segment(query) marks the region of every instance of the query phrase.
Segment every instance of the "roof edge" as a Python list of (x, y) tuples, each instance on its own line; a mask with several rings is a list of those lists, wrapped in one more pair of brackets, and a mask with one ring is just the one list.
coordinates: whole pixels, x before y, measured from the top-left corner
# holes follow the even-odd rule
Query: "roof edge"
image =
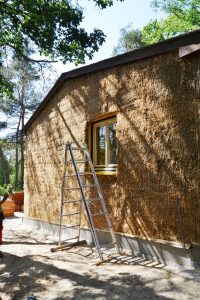
[(117, 66), (133, 62), (150, 57), (177, 49), (188, 45), (200, 43), (200, 29), (194, 31), (174, 37), (164, 41), (157, 43), (138, 49), (131, 51), (94, 63), (63, 73), (61, 75), (55, 83), (54, 85), (42, 102), (40, 104), (37, 109), (30, 118), (24, 127), (24, 132), (26, 132), (38, 115), (45, 106), (49, 100), (66, 79), (68, 79), (95, 72), (111, 68)]

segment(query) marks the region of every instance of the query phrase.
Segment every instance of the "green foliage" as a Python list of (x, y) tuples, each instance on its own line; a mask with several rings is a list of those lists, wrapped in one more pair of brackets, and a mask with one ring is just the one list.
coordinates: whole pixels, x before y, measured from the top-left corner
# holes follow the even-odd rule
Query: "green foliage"
[(12, 187), (9, 183), (9, 185), (6, 185), (0, 186), (0, 196), (2, 196), (7, 195), (12, 193)]
[[(6, 160), (6, 167), (8, 170), (9, 177), (9, 181), (11, 186), (14, 187), (15, 181), (15, 143), (13, 139), (9, 137), (8, 137), (3, 140), (4, 139), (0, 139), (0, 149), (2, 149)], [(5, 163), (4, 166), (4, 171), (3, 173), (2, 163), (1, 165), (2, 161), (0, 158), (0, 186), (4, 186), (5, 182), (5, 175), (3, 174), (5, 171)], [(18, 189), (20, 190), (20, 186)]]
[[(81, 27), (81, 23), (84, 17), (82, 8), (75, 1), (67, 0), (61, 0), (57, 1), (53, 0), (0, 0), (0, 7), (1, 14), (0, 23), (0, 68), (3, 66), (4, 58), (8, 49), (12, 49), (19, 59), (25, 57), (29, 60), (33, 60), (25, 54), (25, 50), (31, 41), (37, 49), (40, 54), (45, 56), (52, 60), (58, 59), (64, 62), (73, 62), (76, 64), (84, 63), (86, 58), (91, 59), (93, 55), (99, 48), (105, 40), (105, 35), (101, 30), (94, 28), (93, 32), (87, 33), (85, 29)], [(0, 97), (12, 95), (12, 86), (7, 78), (6, 80), (0, 69)], [(113, 5), (113, 0), (93, 0), (101, 9), (105, 8)], [(124, 0), (115, 0), (119, 2)]]
[(2, 148), (0, 144), (0, 185), (7, 184), (9, 183), (9, 167), (8, 162), (3, 149)]
[(170, 15), (176, 16), (176, 17), (184, 22), (191, 24), (191, 26), (195, 26), (199, 28), (200, 26), (200, 1), (198, 0), (153, 0), (152, 3), (153, 7), (157, 8), (155, 9), (160, 9), (166, 12)]
[(4, 183), (4, 179), (3, 172), (2, 168), (0, 166), (0, 184), (3, 184)]
[(158, 42), (162, 41), (187, 32), (197, 29), (197, 26), (193, 25), (188, 21), (184, 21), (173, 15), (171, 15), (165, 19), (159, 20), (161, 21), (155, 20), (153, 20), (149, 22), (146, 26), (144, 26), (141, 32), (141, 37), (142, 41), (145, 45), (149, 45)]
[(12, 97), (13, 89), (13, 84), (6, 79), (3, 75), (2, 72), (2, 67), (3, 69), (2, 64), (0, 60), (0, 98), (3, 98), (4, 96), (12, 98), (10, 97)]
[(7, 122), (3, 121), (0, 121), (0, 130), (3, 129), (5, 129), (7, 126)]
[[(103, 9), (109, 7), (113, 5), (113, 1), (111, 0), (94, 0), (94, 1), (99, 7)], [(120, 0), (121, 2), (125, 0)]]
[[(21, 191), (22, 189), (21, 183), (19, 180), (18, 182), (16, 187), (15, 188), (16, 178), (16, 174), (14, 165), (10, 165), (10, 184), (15, 190), (16, 191)], [(20, 168), (18, 173), (19, 179), (21, 175), (21, 170)]]
[(130, 23), (129, 25), (125, 27), (120, 30), (120, 38), (118, 42), (118, 45), (114, 48), (113, 53), (113, 55), (117, 55), (124, 52), (133, 50), (145, 46), (145, 44), (142, 40), (142, 38), (141, 31), (138, 29), (134, 29)]
[(0, 196), (5, 196), (3, 195), (7, 194), (7, 191), (5, 187), (4, 186), (0, 186)]
[(118, 54), (155, 43), (177, 36), (177, 35), (192, 31), (200, 28), (200, 0), (153, 0), (152, 4), (156, 9), (160, 9), (164, 11), (169, 14), (166, 19), (156, 20), (152, 20), (145, 26), (140, 30), (128, 27), (123, 28), (121, 31), (121, 35), (119, 41), (118, 46), (114, 48), (114, 54)]
[(3, 182), (3, 174), (1, 166), (0, 168), (0, 184), (4, 183)]

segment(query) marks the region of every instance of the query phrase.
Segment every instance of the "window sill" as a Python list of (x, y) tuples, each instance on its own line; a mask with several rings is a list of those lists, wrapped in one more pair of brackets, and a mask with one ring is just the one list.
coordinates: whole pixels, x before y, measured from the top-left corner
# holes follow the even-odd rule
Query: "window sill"
[(105, 175), (112, 176), (110, 175), (114, 176), (112, 175), (116, 176), (117, 174), (117, 172), (115, 171), (101, 171), (95, 170), (97, 176), (98, 175)]

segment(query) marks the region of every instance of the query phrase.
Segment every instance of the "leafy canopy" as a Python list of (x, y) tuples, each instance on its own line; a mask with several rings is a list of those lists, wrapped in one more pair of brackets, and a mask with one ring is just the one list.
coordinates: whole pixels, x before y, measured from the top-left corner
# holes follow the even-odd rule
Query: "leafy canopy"
[(175, 36), (200, 28), (200, 0), (153, 0), (152, 4), (154, 8), (159, 9), (165, 11), (168, 15), (166, 19), (156, 20), (152, 20), (140, 30), (129, 26), (126, 27), (121, 30), (121, 36), (118, 45), (114, 49), (113, 53), (114, 55), (138, 48), (158, 42), (162, 41)]
[(200, 1), (198, 0), (153, 0), (152, 2), (152, 6), (157, 9), (160, 9), (171, 15), (173, 15), (180, 19), (184, 22), (186, 22), (194, 26), (200, 27)]
[(3, 185), (5, 186), (0, 186), (0, 196), (8, 195), (12, 193), (12, 187), (9, 185)]
[(180, 34), (186, 33), (193, 30), (198, 29), (198, 27), (190, 23), (190, 21), (183, 20), (174, 15), (170, 15), (165, 19), (161, 19), (160, 21), (156, 20), (151, 20), (147, 25), (142, 28), (141, 33), (141, 39), (144, 44), (147, 45), (165, 40), (171, 38)]
[[(46, 56), (50, 60), (54, 60), (58, 59), (64, 62), (74, 62), (75, 64), (84, 63), (87, 56), (90, 60), (93, 55), (99, 48), (105, 40), (105, 35), (101, 30), (94, 28), (93, 32), (89, 33), (81, 27), (81, 23), (84, 17), (82, 8), (76, 3), (69, 0), (0, 0), (0, 9), (1, 13), (0, 24), (0, 68), (5, 61), (5, 53), (8, 48), (12, 49), (18, 58), (25, 57), (29, 60), (33, 58), (25, 56), (24, 50), (28, 47), (30, 40), (34, 45), (40, 54)], [(0, 81), (0, 96), (4, 93), (9, 94), (12, 88), (11, 84), (1, 74)], [(113, 5), (113, 0), (93, 0), (96, 5), (103, 9)], [(124, 0), (115, 0), (119, 2)]]
[[(61, 0), (57, 1), (53, 0), (1, 0), (0, 3), (1, 18), (0, 25), (0, 41), (1, 47), (9, 46), (14, 49), (15, 53), (20, 56), (24, 56), (24, 47), (28, 45), (30, 39), (38, 48), (40, 53), (53, 59), (60, 58), (63, 62), (70, 61), (74, 61), (77, 63), (83, 63), (86, 56), (91, 58), (93, 54), (105, 40), (105, 36), (101, 30), (94, 29), (92, 33), (87, 33), (84, 28), (80, 27), (83, 17), (83, 9), (78, 4), (74, 4), (69, 0)], [(114, 1), (106, 0), (94, 0), (95, 3), (102, 8), (105, 8), (112, 5)]]
[(118, 42), (118, 45), (114, 48), (113, 53), (113, 55), (117, 55), (121, 53), (143, 47), (145, 44), (142, 40), (142, 34), (140, 30), (138, 29), (134, 29), (130, 23), (129, 25), (125, 27), (120, 30), (120, 38)]

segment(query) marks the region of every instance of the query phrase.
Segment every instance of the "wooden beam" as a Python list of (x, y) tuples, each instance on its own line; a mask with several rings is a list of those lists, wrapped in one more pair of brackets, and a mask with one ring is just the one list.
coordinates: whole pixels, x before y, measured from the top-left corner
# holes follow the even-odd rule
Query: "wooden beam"
[(72, 243), (62, 245), (57, 247), (51, 248), (51, 252), (61, 251), (70, 249), (76, 246), (81, 246), (86, 244), (87, 243), (86, 240), (81, 240), (83, 241), (80, 241)]
[(194, 44), (186, 46), (179, 48), (179, 57), (181, 57), (179, 58), (184, 57), (200, 50), (200, 43), (198, 44)]

